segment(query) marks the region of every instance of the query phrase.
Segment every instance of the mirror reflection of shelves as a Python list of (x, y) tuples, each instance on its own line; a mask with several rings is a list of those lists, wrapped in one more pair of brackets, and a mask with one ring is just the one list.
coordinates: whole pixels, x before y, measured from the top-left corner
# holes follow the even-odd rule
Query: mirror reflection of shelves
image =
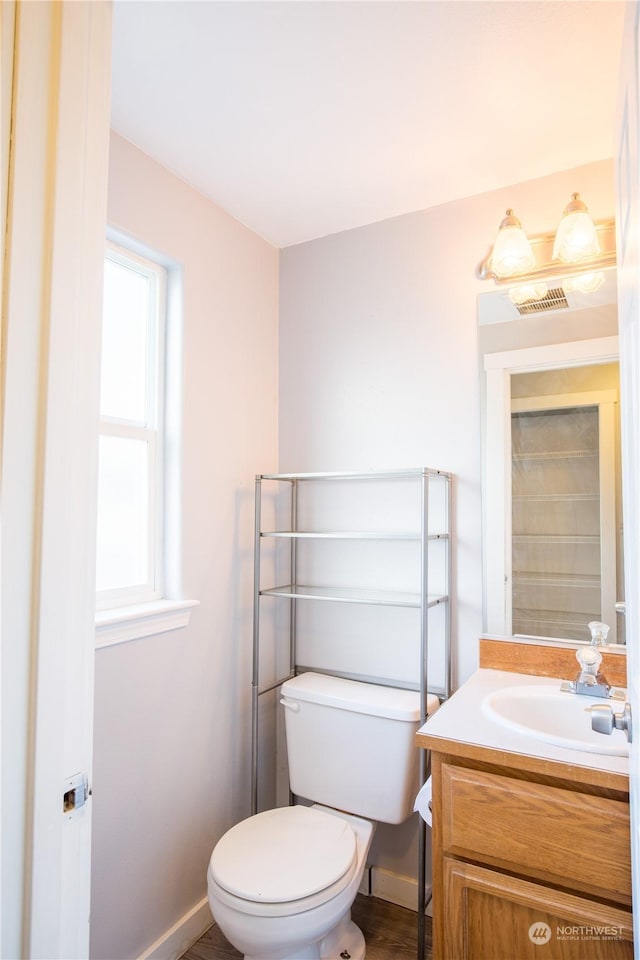
[[(605, 580), (611, 595), (602, 605), (603, 619), (611, 625), (617, 644), (625, 644), (624, 612), (614, 600), (624, 601), (624, 567), (622, 497), (619, 421), (619, 384), (616, 298), (599, 313), (597, 326), (592, 325), (585, 309), (573, 315), (549, 315), (548, 343), (537, 319), (519, 324), (492, 324), (479, 330), (485, 375), (483, 399), (485, 403), (483, 450), (485, 473), (483, 480), (483, 553), (484, 629), (489, 635), (589, 642), (590, 632), (576, 627), (572, 611), (554, 611), (558, 624), (568, 622), (572, 630), (542, 628), (535, 620), (545, 620), (541, 613), (526, 608), (531, 629), (512, 619), (513, 577), (526, 572), (517, 557), (523, 544), (513, 538), (511, 413), (526, 409), (533, 398), (544, 409), (596, 405), (611, 428), (603, 433), (610, 438), (609, 449), (599, 451), (599, 459), (614, 464), (614, 492), (600, 504), (601, 525), (614, 532), (615, 540), (609, 551)], [(579, 436), (561, 444), (541, 445), (523, 461), (531, 481), (514, 508), (525, 518), (548, 506), (549, 525), (543, 532), (532, 528), (517, 530), (517, 536), (570, 536), (555, 520), (568, 510), (564, 495), (575, 494), (572, 508), (578, 521), (574, 536), (596, 536), (587, 525), (594, 505), (588, 498), (594, 493), (583, 485), (543, 491), (535, 489), (534, 471), (543, 468), (563, 473), (567, 463), (573, 463), (573, 476), (587, 475), (589, 462), (596, 462)], [(572, 550), (578, 563), (590, 562), (598, 547), (590, 540), (567, 542), (556, 540), (554, 546), (530, 544), (529, 550), (545, 550), (563, 554), (565, 559)], [(576, 330), (585, 328), (593, 339), (573, 340)], [(574, 573), (585, 574), (584, 563)], [(512, 566), (512, 552), (517, 558)]]
[(512, 629), (515, 634), (583, 640), (589, 638), (588, 623), (592, 620), (604, 620), (615, 627), (615, 478), (613, 420), (611, 398), (598, 398), (605, 402), (590, 402), (586, 396), (581, 404), (568, 397), (525, 398), (512, 401)]

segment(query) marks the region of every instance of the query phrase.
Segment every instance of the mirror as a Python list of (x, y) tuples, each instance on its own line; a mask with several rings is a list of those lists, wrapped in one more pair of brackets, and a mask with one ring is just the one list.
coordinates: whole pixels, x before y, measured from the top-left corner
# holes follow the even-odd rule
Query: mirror
[(589, 622), (603, 621), (610, 626), (609, 643), (624, 644), (624, 617), (619, 611), (623, 594), (617, 319), (615, 271), (609, 271), (605, 287), (595, 294), (567, 297), (565, 307), (522, 316), (503, 290), (479, 295), (478, 309), (483, 418), (483, 564), (485, 633), (519, 639), (590, 642)]

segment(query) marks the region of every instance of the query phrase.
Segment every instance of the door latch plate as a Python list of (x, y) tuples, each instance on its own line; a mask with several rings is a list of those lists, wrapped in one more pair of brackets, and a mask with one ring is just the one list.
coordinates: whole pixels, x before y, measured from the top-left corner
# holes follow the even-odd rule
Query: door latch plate
[(84, 773), (79, 773), (65, 780), (63, 791), (63, 813), (68, 815), (84, 806), (89, 796), (88, 783), (88, 776)]

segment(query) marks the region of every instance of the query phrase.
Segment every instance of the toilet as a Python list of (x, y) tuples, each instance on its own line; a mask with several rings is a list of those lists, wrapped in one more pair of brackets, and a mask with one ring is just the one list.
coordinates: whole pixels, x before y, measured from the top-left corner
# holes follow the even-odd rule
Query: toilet
[[(411, 816), (418, 787), (418, 752), (413, 740), (420, 721), (419, 695), (415, 692), (306, 672), (287, 681), (281, 686), (291, 790), (299, 802), (291, 806), (264, 811), (236, 824), (217, 842), (208, 867), (208, 896), (213, 917), (227, 938), (249, 960), (363, 960), (367, 951), (363, 935), (351, 919), (351, 908), (361, 882), (377, 821), (398, 824)], [(427, 706), (429, 715), (438, 707), (437, 696), (429, 696)]]

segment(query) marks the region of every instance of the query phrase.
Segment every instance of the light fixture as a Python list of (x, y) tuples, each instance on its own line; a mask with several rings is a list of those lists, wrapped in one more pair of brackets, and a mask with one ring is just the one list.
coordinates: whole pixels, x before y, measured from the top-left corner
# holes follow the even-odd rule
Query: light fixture
[(578, 193), (574, 193), (563, 213), (563, 217), (557, 229), (552, 256), (552, 260), (560, 260), (565, 263), (578, 263), (599, 254), (600, 247), (595, 226), (586, 206)]
[(535, 259), (531, 246), (518, 218), (514, 214), (513, 209), (507, 209), (505, 217), (502, 221), (492, 249), (491, 258), (491, 268), (497, 277), (504, 278), (525, 272), (535, 266)]
[(597, 291), (605, 281), (605, 274), (601, 271), (579, 274), (576, 276), (565, 278), (562, 283), (565, 293), (577, 292), (586, 293), (591, 293)]
[(493, 245), (476, 271), (480, 279), (492, 278), (498, 287), (508, 287), (509, 299), (518, 306), (534, 304), (548, 298), (550, 287), (561, 288), (566, 293), (593, 293), (604, 283), (603, 269), (616, 265), (615, 232), (615, 220), (611, 218), (594, 223), (578, 193), (574, 193), (566, 207), (556, 233), (548, 233), (527, 237), (512, 209), (507, 210)]

